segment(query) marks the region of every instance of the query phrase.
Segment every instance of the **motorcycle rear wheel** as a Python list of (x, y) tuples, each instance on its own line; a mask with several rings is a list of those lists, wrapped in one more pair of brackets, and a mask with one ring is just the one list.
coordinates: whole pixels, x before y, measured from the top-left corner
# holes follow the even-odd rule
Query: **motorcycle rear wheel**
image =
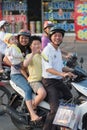
[(9, 102), (11, 94), (9, 90), (4, 86), (1, 85), (0, 88), (0, 116), (4, 114), (5, 114), (4, 107), (3, 109), (4, 105), (7, 105)]
[[(18, 97), (11, 106), (13, 108), (19, 113), (20, 116), (21, 114), (21, 118), (24, 118), (26, 120), (24, 121), (28, 123), (26, 124), (24, 123), (16, 120), (14, 117), (11, 117), (11, 119), (14, 125), (20, 130), (42, 130), (42, 128), (38, 128), (32, 127), (29, 123), (31, 119), (30, 120), (30, 116), (27, 110), (26, 106), (25, 104), (22, 110), (20, 110), (21, 106), (22, 101), (21, 103), (22, 99)], [(39, 114), (41, 115), (42, 112), (40, 110)]]

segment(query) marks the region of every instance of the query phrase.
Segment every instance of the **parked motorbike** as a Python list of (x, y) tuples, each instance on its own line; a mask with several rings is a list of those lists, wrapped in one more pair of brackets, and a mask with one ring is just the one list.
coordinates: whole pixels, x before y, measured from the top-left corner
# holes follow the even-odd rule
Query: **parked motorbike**
[(0, 76), (0, 116), (4, 114), (5, 112), (3, 108), (4, 106), (2, 105), (7, 105), (9, 102), (11, 95), (10, 91), (8, 89), (6, 84), (2, 81), (1, 82), (2, 78)]
[[(30, 129), (34, 130), (34, 128), (38, 128), (39, 129), (43, 127), (44, 123), (45, 120), (47, 115), (50, 110), (50, 107), (47, 101), (45, 101), (45, 100), (40, 103), (37, 108), (37, 113), (38, 115), (43, 117), (41, 122), (40, 122), (37, 124), (36, 125), (31, 123), (30, 115), (29, 114), (27, 108), (25, 104), (24, 98), (24, 94), (23, 90), (21, 90), (18, 86), (17, 87), (13, 81), (10, 81), (10, 83), (12, 87), (15, 91), (16, 92), (11, 95), (10, 101), (8, 105), (4, 105), (4, 109), (6, 113), (7, 112), (10, 116), (13, 123), (18, 129), (25, 130), (32, 130)], [(87, 105), (87, 73), (82, 67), (77, 64), (75, 65), (77, 66), (73, 67), (74, 69), (74, 73), (79, 76), (78, 77), (72, 80), (68, 78), (64, 80), (64, 83), (69, 87), (72, 92), (73, 96), (73, 100), (74, 104), (76, 104), (80, 106), (84, 105), (85, 102)], [(83, 117), (87, 112), (86, 108), (85, 111), (82, 115), (82, 117), (81, 121), (82, 125), (78, 126), (77, 130), (83, 130), (81, 129), (87, 130), (86, 127), (84, 127)], [(72, 90), (72, 89), (76, 89), (75, 90), (77, 94), (77, 96), (75, 96)], [(33, 97), (34, 99), (35, 95), (33, 92)], [(84, 112), (84, 107), (83, 110)], [(60, 100), (61, 102), (61, 99)]]
[(7, 83), (10, 79), (10, 67), (4, 63), (2, 63), (2, 65), (4, 72), (2, 73), (0, 73), (0, 116), (4, 114), (5, 112), (3, 109), (3, 105), (7, 105), (9, 102), (11, 94), (8, 88), (7, 87), (6, 81)]

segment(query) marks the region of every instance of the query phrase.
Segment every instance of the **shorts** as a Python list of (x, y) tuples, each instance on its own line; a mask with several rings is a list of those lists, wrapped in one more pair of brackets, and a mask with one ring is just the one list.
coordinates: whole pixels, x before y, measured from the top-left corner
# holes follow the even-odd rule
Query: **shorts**
[(43, 86), (42, 82), (38, 81), (34, 81), (36, 82), (30, 82), (30, 85), (34, 92), (35, 93), (37, 93), (38, 89), (42, 87), (43, 87)]

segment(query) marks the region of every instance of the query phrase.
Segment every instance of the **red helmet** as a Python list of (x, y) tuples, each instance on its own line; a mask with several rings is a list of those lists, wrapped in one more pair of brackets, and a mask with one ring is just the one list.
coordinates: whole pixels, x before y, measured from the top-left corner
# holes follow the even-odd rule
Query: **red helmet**
[(46, 21), (45, 20), (43, 29), (46, 29), (48, 27), (53, 27), (55, 25), (50, 21)]

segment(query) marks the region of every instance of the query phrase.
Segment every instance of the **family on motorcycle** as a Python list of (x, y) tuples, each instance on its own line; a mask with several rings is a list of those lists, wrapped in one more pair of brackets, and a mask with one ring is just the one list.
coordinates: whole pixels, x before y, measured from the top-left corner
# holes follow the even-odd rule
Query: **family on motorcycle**
[[(41, 37), (35, 35), (31, 35), (29, 31), (24, 29), (20, 31), (16, 37), (12, 34), (8, 34), (5, 38), (4, 36), (4, 41), (7, 45), (5, 53), (4, 62), (5, 62), (11, 66), (11, 80), (24, 91), (25, 95), (25, 101), (26, 105), (31, 117), (31, 121), (34, 125), (35, 124), (42, 120), (43, 117), (37, 115), (36, 109), (39, 103), (47, 97), (49, 105), (50, 105), (50, 111), (48, 115), (47, 116), (45, 123), (43, 127), (43, 130), (59, 130), (60, 128), (53, 124), (53, 120), (59, 105), (59, 99), (62, 95), (63, 97), (63, 98), (67, 100), (73, 97), (68, 87), (63, 84), (63, 78), (67, 77), (68, 75), (70, 78), (74, 78), (77, 76), (72, 73), (73, 69), (66, 67), (64, 67), (62, 58), (62, 54), (59, 45), (62, 43), (65, 32), (64, 30), (55, 25), (52, 25), (48, 33), (49, 43), (42, 50)], [(35, 99), (32, 100), (32, 90), (37, 94), (35, 98)]]

